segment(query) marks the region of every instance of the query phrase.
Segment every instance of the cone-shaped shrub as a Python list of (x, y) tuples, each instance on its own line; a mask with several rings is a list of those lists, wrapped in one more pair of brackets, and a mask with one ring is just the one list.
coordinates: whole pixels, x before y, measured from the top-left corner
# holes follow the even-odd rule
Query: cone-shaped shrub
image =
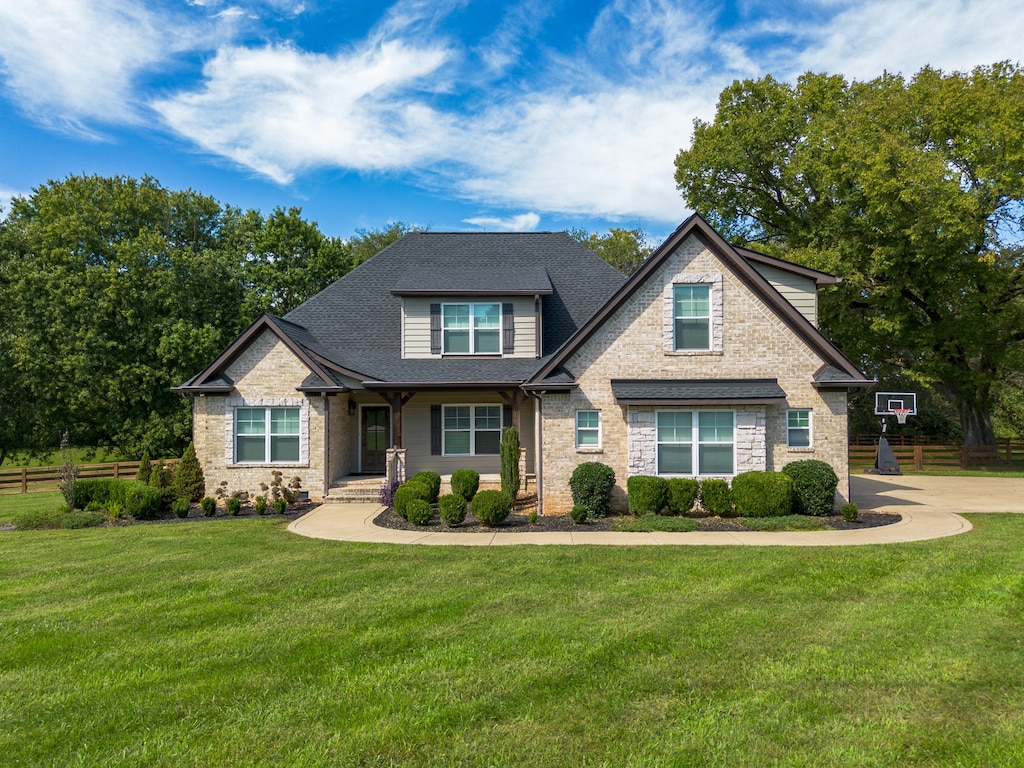
[(178, 498), (187, 498), (191, 501), (200, 501), (205, 494), (205, 480), (202, 469), (198, 461), (193, 443), (190, 443), (186, 449), (178, 466), (174, 479), (174, 487)]

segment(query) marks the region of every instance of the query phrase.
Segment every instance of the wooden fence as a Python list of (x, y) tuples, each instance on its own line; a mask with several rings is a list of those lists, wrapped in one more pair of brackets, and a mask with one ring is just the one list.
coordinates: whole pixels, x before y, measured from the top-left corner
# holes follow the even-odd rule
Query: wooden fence
[[(47, 491), (58, 490), (62, 467), (58, 466), (43, 467), (0, 469), (0, 493), (24, 493), (32, 491)], [(77, 479), (96, 478), (135, 479), (140, 462), (121, 461), (83, 465), (77, 465)], [(164, 459), (164, 464), (169, 467), (177, 464), (181, 459)]]
[[(1024, 441), (1001, 440), (994, 446), (947, 445), (935, 444), (904, 444), (890, 439), (890, 446), (902, 469), (910, 469), (919, 471), (956, 470), (993, 470), (997, 471), (1024, 470)], [(872, 445), (850, 445), (849, 450), (849, 464), (851, 472), (859, 472), (875, 466), (876, 446)]]

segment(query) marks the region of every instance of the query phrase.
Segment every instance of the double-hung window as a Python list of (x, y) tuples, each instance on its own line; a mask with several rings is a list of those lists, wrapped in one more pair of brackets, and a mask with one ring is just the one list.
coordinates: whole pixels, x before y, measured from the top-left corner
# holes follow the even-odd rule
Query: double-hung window
[(674, 350), (707, 350), (711, 349), (710, 328), (711, 286), (707, 284), (681, 284), (673, 286)]
[(501, 354), (502, 307), (500, 303), (455, 303), (442, 305), (442, 324), (443, 354)]
[(300, 407), (240, 407), (235, 410), (235, 462), (240, 463), (297, 463), (300, 458)]
[(576, 412), (576, 448), (599, 448), (601, 444), (600, 425), (600, 410), (581, 410)]
[(443, 407), (443, 455), (498, 455), (502, 425), (502, 405), (456, 405)]
[(699, 411), (667, 410), (656, 412), (657, 470), (658, 475), (686, 475), (693, 476), (716, 475), (733, 475), (735, 466), (734, 413), (730, 411)]
[(809, 447), (812, 445), (811, 438), (811, 411), (808, 409), (790, 409), (787, 414), (787, 445), (790, 447)]

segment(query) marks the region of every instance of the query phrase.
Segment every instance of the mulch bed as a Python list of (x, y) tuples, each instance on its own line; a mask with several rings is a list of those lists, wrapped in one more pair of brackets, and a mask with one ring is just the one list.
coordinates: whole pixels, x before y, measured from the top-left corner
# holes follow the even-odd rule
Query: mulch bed
[(272, 505), (268, 504), (266, 512), (263, 516), (257, 515), (252, 504), (243, 503), (237, 516), (228, 515), (224, 506), (217, 506), (215, 515), (208, 517), (204, 516), (199, 504), (190, 504), (188, 516), (184, 518), (179, 518), (169, 511), (162, 511), (157, 518), (142, 520), (131, 519), (118, 521), (117, 525), (190, 522), (215, 520), (262, 517), (270, 519), (293, 520), (306, 514), (321, 504), (312, 502), (300, 502), (293, 505), (288, 505), (284, 514), (280, 515), (274, 513)]
[[(497, 531), (517, 532), (612, 531), (615, 523), (626, 518), (614, 516), (587, 521), (581, 524), (575, 524), (568, 515), (539, 516), (535, 524), (531, 524), (527, 513), (513, 512), (503, 523), (493, 527), (485, 527), (468, 513), (464, 523), (457, 527), (450, 528), (436, 518), (427, 525), (419, 526), (411, 523), (396, 514), (389, 508), (376, 517), (373, 522), (379, 527), (398, 530), (462, 533)], [(899, 514), (881, 513), (866, 511), (860, 512), (857, 522), (847, 522), (838, 514), (816, 518), (828, 528), (839, 530), (856, 530), (893, 524), (902, 520)], [(699, 531), (747, 531), (742, 518), (713, 517), (698, 518)]]

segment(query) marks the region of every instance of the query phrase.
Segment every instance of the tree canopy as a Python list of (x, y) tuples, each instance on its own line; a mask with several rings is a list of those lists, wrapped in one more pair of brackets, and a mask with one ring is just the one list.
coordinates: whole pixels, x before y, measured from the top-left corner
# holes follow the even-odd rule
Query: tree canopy
[(654, 250), (646, 241), (646, 233), (639, 226), (632, 229), (613, 228), (605, 235), (590, 232), (585, 229), (575, 228), (567, 230), (567, 234), (600, 256), (609, 263), (628, 275), (636, 271)]
[(152, 178), (73, 176), (39, 186), (30, 196), (15, 199), (0, 223), (0, 396), (0, 463), (11, 450), (45, 450), (55, 446), (66, 429), (78, 446), (115, 446), (131, 456), (178, 454), (191, 438), (191, 405), (171, 390), (202, 369), (263, 311), (283, 315), (412, 228), (402, 223), (361, 231), (348, 240), (327, 237), (296, 208), (275, 210), (268, 216), (238, 210), (196, 192), (167, 190)]
[(945, 394), (956, 407), (968, 443), (991, 443), (994, 387), (1017, 363), (1024, 334), (1024, 246), (1024, 70), (1005, 63), (958, 74), (925, 68), (910, 80), (889, 73), (867, 82), (849, 82), (837, 75), (807, 73), (793, 86), (768, 77), (734, 83), (721, 94), (713, 122), (696, 121), (692, 145), (676, 157), (676, 182), (687, 202), (729, 238), (841, 276), (843, 281), (821, 297), (821, 324), (850, 356), (872, 374), (902, 373)]

